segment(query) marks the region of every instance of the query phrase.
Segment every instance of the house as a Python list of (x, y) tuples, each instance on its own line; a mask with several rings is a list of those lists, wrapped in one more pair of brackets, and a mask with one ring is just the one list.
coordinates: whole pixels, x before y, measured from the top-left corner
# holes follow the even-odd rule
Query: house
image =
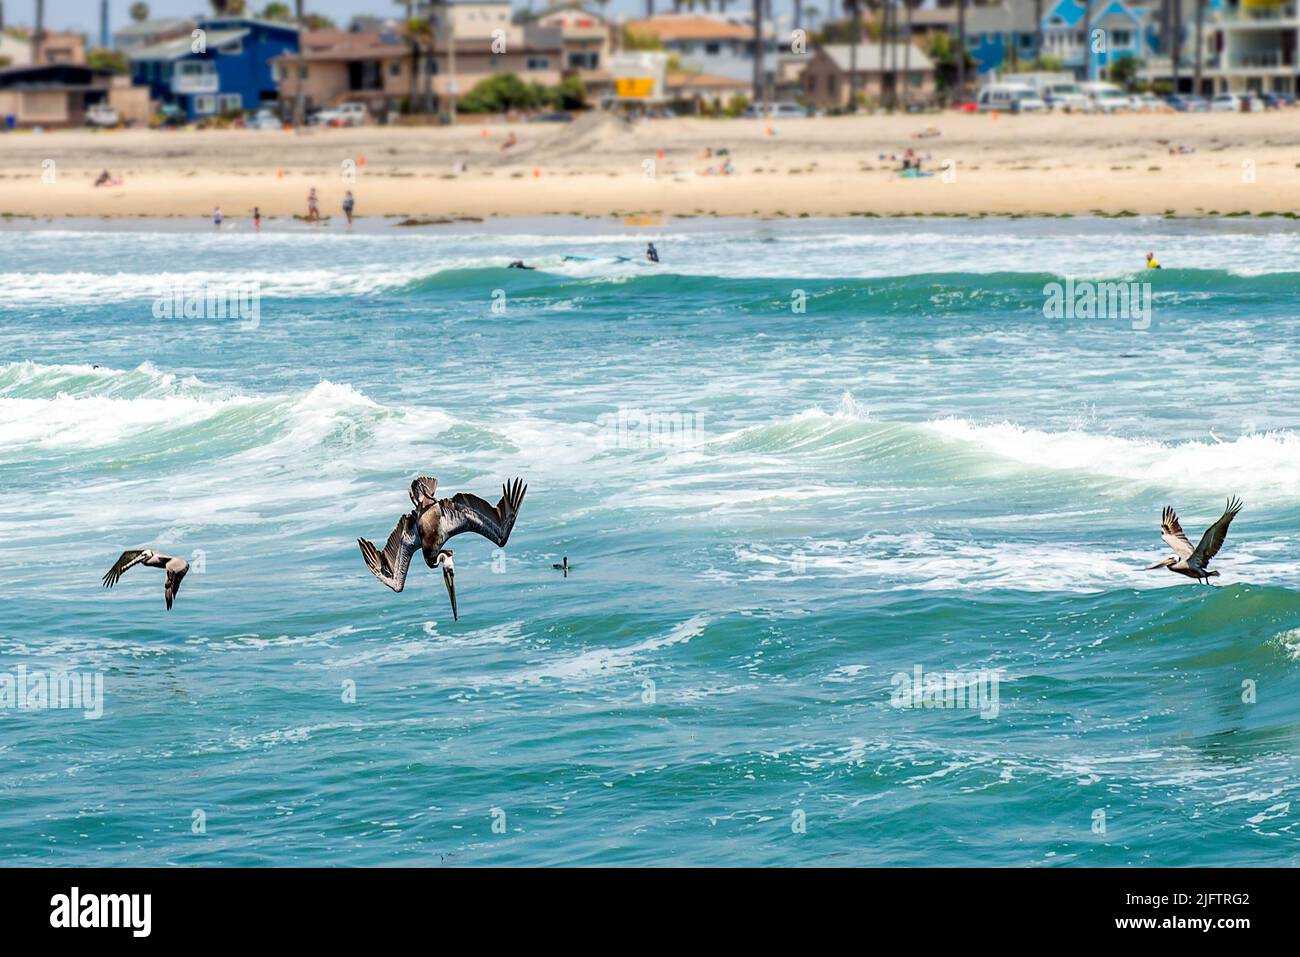
[(856, 69), (857, 89), (860, 94), (875, 97), (881, 95), (883, 78), (883, 95), (888, 97), (896, 93), (901, 100), (927, 101), (933, 98), (935, 90), (935, 66), (922, 50), (909, 43), (892, 44), (862, 43), (857, 45), (855, 55), (848, 44), (825, 45), (816, 51), (802, 73), (804, 101), (822, 109), (846, 108), (850, 103), (852, 70)]
[[(1300, 94), (1300, 7), (1295, 0), (1212, 0), (1205, 21), (1206, 49), (1202, 59), (1203, 93), (1251, 91)], [(1189, 34), (1186, 53), (1180, 64), (1180, 87), (1189, 90), (1194, 83), (1194, 20), (1184, 15), (1184, 26)]]
[[(1035, 0), (1003, 0), (999, 3), (971, 8), (967, 13), (968, 47), (981, 76), (1021, 70), (1041, 57), (1054, 59), (1081, 80), (1104, 79), (1110, 67), (1122, 57), (1140, 61), (1150, 53), (1149, 44), (1154, 41), (1148, 7), (1123, 0), (1093, 0), (1090, 22), (1084, 23), (1088, 10), (1083, 0), (1043, 0), (1041, 22), (1036, 22)], [(1043, 40), (1041, 50), (1037, 45), (1039, 31)]]
[[(681, 14), (666, 14), (627, 22), (627, 33), (658, 42), (662, 50), (675, 58), (679, 69), (707, 73), (753, 83), (755, 46), (752, 19), (736, 16)], [(771, 25), (762, 26), (762, 47), (767, 85), (773, 84), (776, 78), (778, 45)]]
[(181, 17), (167, 17), (133, 22), (122, 28), (112, 35), (114, 48), (125, 53), (145, 47), (154, 45), (183, 36), (188, 36), (197, 25), (192, 19)]
[(76, 33), (45, 31), (39, 41), (33, 41), (33, 63), (39, 65), (50, 65), (63, 64), (80, 65), (86, 63), (84, 35)]
[(540, 27), (558, 30), (563, 48), (561, 70), (565, 77), (576, 76), (583, 82), (588, 92), (597, 97), (608, 93), (612, 87), (612, 78), (608, 65), (612, 49), (613, 26), (604, 17), (590, 11), (581, 2), (557, 3), (537, 15), (534, 22)]
[[(351, 32), (309, 31), (304, 35), (301, 78), (296, 51), (279, 55), (271, 61), (282, 103), (296, 100), (300, 78), (308, 112), (348, 102), (365, 102), (373, 113), (382, 117), (398, 110), (414, 94), (418, 100), (424, 89), (424, 57), (413, 54), (410, 43), (398, 32), (383, 30)], [(521, 26), (517, 32), (517, 41), (494, 54), (490, 37), (454, 38), (455, 68), (455, 93), (463, 95), (484, 79), (500, 73), (514, 73), (526, 82), (555, 86), (561, 79), (562, 46), (559, 31)], [(451, 58), (447, 39), (436, 41), (430, 61), (435, 108), (441, 111), (452, 89)]]
[(701, 73), (667, 70), (665, 76), (666, 97), (676, 112), (683, 113), (700, 113), (706, 105), (726, 105), (737, 96), (748, 96), (752, 83), (723, 76)]
[(198, 37), (185, 36), (132, 50), (129, 55), (134, 82), (148, 86), (155, 100), (180, 108), (191, 121), (233, 110), (254, 110), (277, 99), (278, 91), (271, 64), (274, 57), (297, 50), (299, 30), (295, 25), (244, 17), (202, 18), (197, 25)]
[(126, 123), (147, 121), (150, 114), (149, 91), (145, 87), (132, 85), (128, 77), (75, 64), (42, 64), (0, 69), (0, 116), (14, 116), (19, 126), (74, 127), (84, 125), (87, 108), (106, 101), (116, 110), (120, 120)]

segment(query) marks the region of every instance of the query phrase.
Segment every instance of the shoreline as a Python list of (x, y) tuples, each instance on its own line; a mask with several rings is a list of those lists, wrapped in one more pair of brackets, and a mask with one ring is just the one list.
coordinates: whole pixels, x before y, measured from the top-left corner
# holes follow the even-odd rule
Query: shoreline
[[(1008, 116), (935, 114), (806, 119), (781, 123), (679, 119), (627, 124), (606, 115), (588, 115), (570, 124), (470, 124), (449, 128), (370, 127), (290, 133), (246, 131), (69, 131), (0, 134), (0, 217), (207, 218), (218, 204), (228, 220), (247, 217), (256, 205), (266, 218), (303, 214), (308, 188), (318, 189), (322, 213), (338, 217), (344, 191), (354, 192), (358, 216), (420, 219), (560, 216), (791, 219), (930, 217), (1300, 217), (1300, 110), (1259, 114), (1168, 114)], [(897, 176), (902, 151), (911, 148), (927, 159), (922, 179)], [(105, 168), (125, 181), (120, 187), (93, 187), (94, 178)], [(506, 152), (500, 146), (511, 131), (519, 144)], [(730, 159), (735, 175), (716, 173)]]

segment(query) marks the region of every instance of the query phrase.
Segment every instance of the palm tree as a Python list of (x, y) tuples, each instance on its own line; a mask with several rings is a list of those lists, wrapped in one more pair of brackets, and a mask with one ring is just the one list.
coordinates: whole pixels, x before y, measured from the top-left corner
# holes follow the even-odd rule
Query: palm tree
[(134, 22), (142, 22), (148, 19), (150, 14), (150, 9), (147, 3), (141, 2), (136, 2), (131, 5), (129, 9), (129, 15)]
[(911, 84), (910, 59), (910, 54), (913, 44), (912, 40), (913, 32), (913, 11), (921, 0), (903, 0), (905, 6), (906, 18), (905, 24), (906, 28), (904, 55), (903, 75), (904, 91), (903, 100), (905, 109), (910, 103)]
[(803, 4), (804, 0), (794, 0), (794, 21), (793, 23), (794, 29), (799, 29), (802, 27), (803, 9)]
[(215, 16), (219, 17), (232, 16), (241, 16), (245, 14), (246, 10), (246, 0), (210, 0)]
[(1195, 76), (1193, 94), (1197, 96), (1201, 95), (1203, 60), (1203, 27), (1205, 0), (1196, 0), (1195, 21)]
[(763, 0), (753, 0), (753, 42), (754, 48), (753, 91), (755, 103), (762, 103), (765, 85), (765, 75), (763, 65), (763, 47), (762, 22)]
[(646, 18), (653, 18), (655, 14), (655, 0), (646, 0)]
[(965, 87), (966, 32), (966, 22), (965, 18), (966, 0), (957, 0), (958, 6), (958, 41), (956, 53), (956, 81), (957, 95), (960, 97)]
[(856, 112), (858, 94), (857, 90), (858, 86), (857, 54), (862, 34), (862, 13), (860, 0), (843, 0), (845, 10), (850, 14), (852, 21), (852, 28), (850, 32), (850, 47), (849, 51), (850, 75), (849, 79), (850, 95), (849, 112)]
[(1182, 38), (1182, 0), (1172, 0), (1172, 19), (1171, 36), (1172, 48), (1171, 52), (1172, 58), (1172, 84), (1174, 93), (1179, 93)]
[(1043, 34), (1042, 30), (1043, 0), (1034, 0), (1034, 29), (1035, 59), (1041, 62), (1042, 58)]
[(1083, 23), (1085, 68), (1085, 80), (1093, 80), (1093, 59), (1091, 45), (1092, 0), (1085, 0), (1084, 8)]
[(297, 76), (296, 81), (296, 91), (293, 123), (296, 129), (302, 126), (305, 121), (306, 106), (305, 93), (305, 77), (306, 69), (304, 56), (303, 17), (303, 0), (295, 0), (295, 19), (299, 28), (298, 45), (298, 53), (296, 65)]
[[(419, 17), (413, 17), (405, 23), (403, 31), (412, 48), (412, 73), (410, 91), (410, 102), (412, 111), (429, 113), (433, 112), (432, 69), (435, 33), (431, 22)], [(420, 91), (422, 78), (423, 92)]]
[(35, 28), (32, 43), (32, 59), (34, 65), (39, 65), (41, 61), (41, 50), (45, 34), (44, 25), (45, 4), (43, 0), (36, 0), (35, 11)]

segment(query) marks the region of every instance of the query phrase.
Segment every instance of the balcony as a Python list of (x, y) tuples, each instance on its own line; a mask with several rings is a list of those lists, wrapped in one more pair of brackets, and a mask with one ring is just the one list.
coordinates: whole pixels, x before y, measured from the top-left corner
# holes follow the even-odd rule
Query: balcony
[(178, 68), (171, 81), (171, 91), (177, 95), (200, 94), (211, 94), (219, 92), (219, 78), (215, 68), (203, 70), (189, 69), (181, 70), (180, 66), (193, 67), (189, 64), (179, 64)]
[(1230, 68), (1244, 70), (1275, 70), (1283, 68), (1286, 64), (1280, 51), (1258, 51), (1237, 54), (1232, 56), (1229, 61)]

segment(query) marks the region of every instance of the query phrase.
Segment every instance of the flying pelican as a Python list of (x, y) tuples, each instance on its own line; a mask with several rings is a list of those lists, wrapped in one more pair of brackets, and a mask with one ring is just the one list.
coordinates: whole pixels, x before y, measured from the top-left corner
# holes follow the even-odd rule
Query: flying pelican
[(138, 564), (165, 569), (164, 595), (167, 609), (171, 609), (176, 595), (179, 591), (181, 583), (190, 568), (188, 562), (181, 558), (171, 556), (147, 548), (140, 550), (130, 550), (124, 551), (113, 566), (103, 577), (103, 585), (107, 588), (113, 587), (125, 571)]
[(571, 569), (571, 567), (566, 556), (564, 556), (562, 563), (552, 565), (553, 569), (563, 571), (563, 577), (567, 578), (568, 573)]
[(517, 478), (503, 486), (503, 495), (495, 508), (482, 498), (469, 493), (458, 493), (450, 498), (436, 499), (437, 479), (421, 475), (411, 483), (409, 495), (415, 507), (401, 516), (382, 552), (366, 539), (357, 539), (362, 555), (373, 575), (396, 593), (403, 590), (411, 558), (417, 547), (421, 548), (428, 568), (441, 568), (451, 604), (454, 620), (458, 620), (453, 552), (442, 547), (448, 539), (463, 532), (474, 532), (502, 547), (506, 545), (528, 487)]
[(1218, 553), (1224, 542), (1229, 525), (1242, 507), (1242, 502), (1234, 496), (1228, 500), (1225, 511), (1219, 519), (1205, 531), (1198, 545), (1193, 549), (1173, 509), (1167, 506), (1163, 509), (1161, 525), (1161, 537), (1174, 551), (1175, 555), (1146, 567), (1147, 570), (1165, 567), (1171, 571), (1208, 584), (1208, 577), (1220, 575), (1217, 570), (1207, 571), (1208, 564)]

